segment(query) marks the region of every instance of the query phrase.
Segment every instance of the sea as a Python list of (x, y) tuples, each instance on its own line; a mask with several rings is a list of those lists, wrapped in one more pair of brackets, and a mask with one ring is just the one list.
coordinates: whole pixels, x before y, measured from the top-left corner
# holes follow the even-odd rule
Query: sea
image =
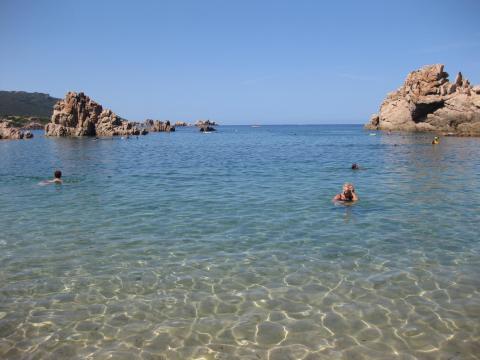
[[(433, 134), (365, 131), (361, 125), (279, 126), (219, 126), (216, 132), (202, 134), (195, 128), (177, 128), (176, 132), (126, 138), (50, 138), (37, 131), (33, 140), (0, 141), (0, 359), (263, 359), (267, 360), (290, 359), (480, 359), (480, 138), (442, 137), (439, 145), (431, 145)], [(347, 181), (354, 185), (360, 200), (352, 205), (331, 202)], [(57, 168), (63, 172), (64, 185), (44, 185)], [(352, 163), (358, 163), (360, 170), (351, 170)]]

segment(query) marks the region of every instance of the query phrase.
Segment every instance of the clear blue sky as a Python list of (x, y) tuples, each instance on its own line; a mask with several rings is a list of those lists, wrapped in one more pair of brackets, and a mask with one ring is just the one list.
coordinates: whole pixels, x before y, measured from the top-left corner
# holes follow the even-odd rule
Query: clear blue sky
[(204, 0), (140, 1), (50, 1), (0, 0), (0, 89), (46, 92), (61, 98), (68, 90), (83, 91), (95, 100), (131, 121), (149, 118), (193, 121), (200, 118), (210, 118), (224, 124), (273, 123), (363, 123), (377, 110), (386, 93), (400, 86), (408, 72), (426, 64), (444, 63), (452, 78), (460, 70), (474, 83), (480, 83), (480, 0), (412, 1), (319, 1)]

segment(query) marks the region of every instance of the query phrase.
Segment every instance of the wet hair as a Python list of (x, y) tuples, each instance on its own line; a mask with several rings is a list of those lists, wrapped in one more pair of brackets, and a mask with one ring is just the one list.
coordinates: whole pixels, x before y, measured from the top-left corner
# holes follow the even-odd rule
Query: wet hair
[(62, 172), (60, 170), (56, 170), (54, 173), (54, 177), (58, 179), (60, 179), (62, 175)]
[(354, 163), (351, 165), (351, 169), (355, 169), (353, 170), (358, 169), (359, 169), (359, 168), (358, 164)]

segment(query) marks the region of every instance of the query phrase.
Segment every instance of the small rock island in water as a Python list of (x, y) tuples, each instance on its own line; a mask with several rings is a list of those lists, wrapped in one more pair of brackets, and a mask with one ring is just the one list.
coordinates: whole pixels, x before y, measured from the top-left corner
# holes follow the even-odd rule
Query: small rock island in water
[(407, 77), (402, 87), (388, 95), (381, 105), (379, 114), (374, 114), (365, 128), (375, 130), (429, 131), (436, 131), (465, 136), (480, 136), (480, 85), (473, 86), (459, 73), (453, 83), (449, 82), (448, 73), (444, 72), (444, 64), (424, 66), (421, 70), (411, 72)]
[(209, 132), (216, 131), (216, 128), (213, 126), (217, 126), (217, 123), (213, 121), (207, 120), (198, 120), (195, 124), (196, 127), (198, 127), (200, 132)]

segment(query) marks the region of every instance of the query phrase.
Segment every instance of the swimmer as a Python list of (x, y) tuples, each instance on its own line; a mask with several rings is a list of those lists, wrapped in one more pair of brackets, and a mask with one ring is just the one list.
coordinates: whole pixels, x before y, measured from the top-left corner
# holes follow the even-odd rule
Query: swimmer
[(437, 136), (436, 135), (432, 141), (433, 142), (431, 143), (435, 145), (440, 143), (440, 138)]
[(360, 168), (360, 167), (357, 163), (353, 163), (351, 166), (351, 169), (354, 170), (359, 170)]
[(358, 201), (359, 199), (355, 192), (354, 185), (350, 183), (346, 183), (343, 185), (343, 189), (342, 193), (336, 195), (332, 200), (332, 201), (336, 201), (351, 202)]
[(48, 181), (48, 183), (62, 184), (63, 182), (62, 178), (61, 180), (62, 174), (63, 173), (59, 170), (56, 170), (54, 173), (54, 179)]
[(39, 185), (43, 185), (41, 186), (52, 184), (62, 184), (63, 182), (61, 178), (62, 174), (63, 173), (59, 170), (56, 170), (54, 173), (54, 178), (51, 180), (45, 180), (39, 183)]

